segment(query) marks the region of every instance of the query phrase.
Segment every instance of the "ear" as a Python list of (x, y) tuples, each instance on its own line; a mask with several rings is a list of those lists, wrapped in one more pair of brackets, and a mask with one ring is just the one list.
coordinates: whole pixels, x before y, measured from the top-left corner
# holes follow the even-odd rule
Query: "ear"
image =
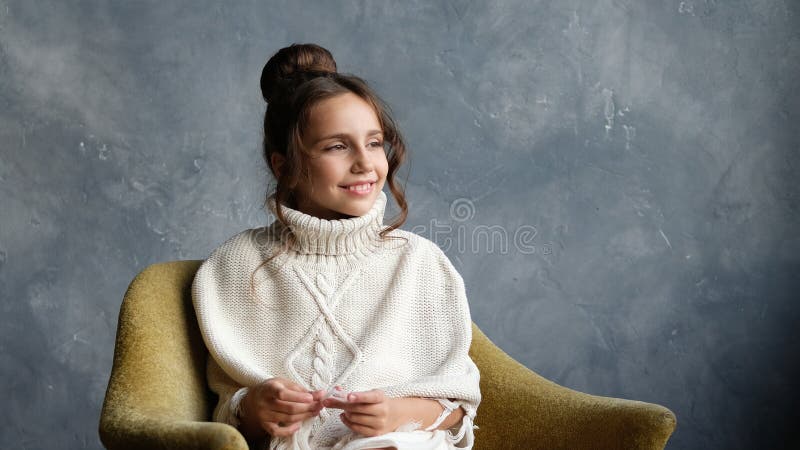
[(271, 163), (276, 179), (280, 178), (281, 169), (285, 160), (284, 156), (276, 152), (271, 154), (270, 159), (271, 157)]

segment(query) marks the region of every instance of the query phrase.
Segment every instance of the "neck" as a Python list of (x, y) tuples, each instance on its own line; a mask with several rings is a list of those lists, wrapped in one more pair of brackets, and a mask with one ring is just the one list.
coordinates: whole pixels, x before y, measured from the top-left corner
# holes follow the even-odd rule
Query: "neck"
[[(289, 248), (296, 253), (307, 255), (350, 255), (369, 254), (374, 252), (380, 239), (379, 232), (384, 228), (383, 221), (387, 197), (381, 190), (371, 209), (365, 215), (338, 219), (325, 219), (314, 216), (281, 203), (281, 209), (286, 220), (286, 225), (276, 219), (275, 226), (283, 243), (288, 243), (288, 231), (296, 238)], [(273, 193), (268, 200), (268, 205), (271, 213), (277, 217), (277, 203)]]

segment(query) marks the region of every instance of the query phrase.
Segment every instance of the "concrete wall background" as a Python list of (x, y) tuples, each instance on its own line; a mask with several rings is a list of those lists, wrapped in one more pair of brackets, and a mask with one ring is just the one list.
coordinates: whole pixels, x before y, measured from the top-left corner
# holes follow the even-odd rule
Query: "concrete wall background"
[[(601, 1), (391, 2), (238, 2), (231, 4), (202, 1), (79, 2), (0, 0), (0, 366), (2, 398), (1, 448), (101, 448), (96, 428), (112, 360), (117, 315), (124, 290), (135, 274), (151, 263), (177, 259), (202, 259), (232, 233), (273, 220), (261, 208), (267, 180), (259, 146), (264, 105), (257, 86), (261, 68), (273, 51), (293, 42), (316, 42), (332, 50), (342, 71), (356, 73), (371, 82), (393, 108), (411, 149), (408, 230), (413, 228), (443, 246), (465, 279), (475, 322), (505, 351), (543, 376), (579, 391), (659, 403), (675, 411), (679, 426), (666, 448), (775, 449), (796, 430), (798, 318), (800, 190), (797, 185), (800, 100), (800, 3), (789, 1)], [(516, 230), (535, 230), (526, 247), (474, 246), (460, 238), (493, 226), (510, 239)], [(433, 234), (433, 225), (451, 224), (451, 232)]]

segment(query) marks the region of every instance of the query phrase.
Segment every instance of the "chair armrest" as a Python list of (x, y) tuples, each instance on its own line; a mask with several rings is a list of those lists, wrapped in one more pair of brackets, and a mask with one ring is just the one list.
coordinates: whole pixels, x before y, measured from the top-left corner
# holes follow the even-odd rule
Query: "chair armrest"
[(145, 414), (140, 411), (125, 411), (121, 409), (113, 412), (104, 412), (101, 421), (101, 440), (106, 449), (123, 450), (157, 449), (172, 450), (248, 450), (248, 445), (241, 433), (232, 426), (221, 423), (170, 419), (156, 414)]
[[(474, 339), (474, 359), (481, 369), (481, 389), (483, 397), (475, 422), (480, 428), (475, 432), (476, 446), (482, 449), (520, 448), (539, 449), (663, 449), (676, 426), (676, 416), (668, 408), (652, 403), (587, 394), (564, 387), (542, 377), (516, 361), (496, 346), (478, 330), (474, 329), (473, 335), (480, 333), (480, 339)], [(486, 436), (482, 436), (480, 427), (487, 429)], [(482, 409), (488, 412), (482, 416)]]
[(110, 450), (142, 448), (163, 449), (227, 449), (248, 450), (247, 442), (238, 430), (228, 425), (209, 421), (211, 409), (205, 375), (206, 362), (208, 355), (197, 326), (189, 291), (194, 274), (202, 261), (176, 261), (151, 265), (134, 278), (124, 296), (119, 315), (113, 364), (100, 418), (99, 432), (102, 443)]

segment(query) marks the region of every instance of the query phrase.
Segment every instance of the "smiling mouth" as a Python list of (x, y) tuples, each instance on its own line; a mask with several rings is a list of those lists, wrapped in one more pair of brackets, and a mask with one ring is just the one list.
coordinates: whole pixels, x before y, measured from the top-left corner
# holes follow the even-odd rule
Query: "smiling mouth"
[(342, 189), (351, 192), (368, 192), (372, 190), (374, 185), (375, 185), (375, 181), (371, 183), (366, 183), (358, 185), (355, 185), (347, 187), (339, 186)]

